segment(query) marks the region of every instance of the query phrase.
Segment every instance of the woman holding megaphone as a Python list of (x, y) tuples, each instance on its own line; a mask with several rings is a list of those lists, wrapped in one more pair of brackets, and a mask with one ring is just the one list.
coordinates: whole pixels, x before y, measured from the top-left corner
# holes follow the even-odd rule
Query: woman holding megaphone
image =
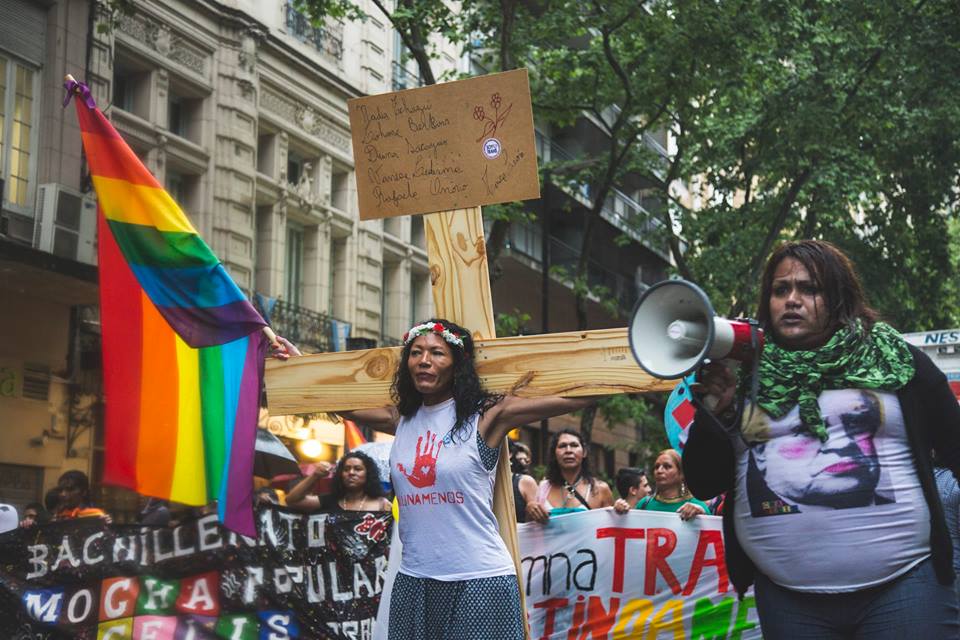
[(960, 469), (960, 409), (943, 375), (923, 352), (909, 345), (868, 306), (858, 277), (849, 258), (829, 242), (809, 240), (780, 245), (769, 259), (762, 279), (758, 318), (767, 336), (753, 382), (743, 375), (742, 387), (756, 397), (738, 401), (736, 376), (718, 362), (702, 369), (700, 390), (710, 401), (701, 401), (682, 456), (687, 484), (694, 495), (705, 500), (726, 492), (728, 508), (723, 513), (727, 564), (731, 581), (741, 594), (753, 583), (764, 638), (958, 638), (958, 599), (953, 587), (952, 548), (933, 476), (931, 449), (936, 451), (956, 475)]

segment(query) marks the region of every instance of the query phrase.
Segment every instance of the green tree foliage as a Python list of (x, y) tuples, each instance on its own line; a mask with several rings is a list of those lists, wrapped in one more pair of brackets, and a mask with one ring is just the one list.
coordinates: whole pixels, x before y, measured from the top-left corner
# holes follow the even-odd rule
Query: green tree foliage
[[(604, 201), (613, 187), (639, 178), (666, 201), (657, 230), (645, 223), (642, 230), (669, 244), (676, 273), (705, 287), (720, 314), (755, 314), (759, 274), (772, 248), (783, 240), (817, 237), (836, 242), (856, 260), (872, 303), (901, 331), (960, 326), (957, 201), (960, 187), (960, 13), (950, 0), (888, 0), (884, 2), (840, 2), (836, 0), (747, 0), (638, 3), (633, 0), (540, 0), (534, 4), (507, 0), (475, 0), (452, 12), (442, 0), (398, 0), (394, 8), (373, 0), (399, 32), (427, 82), (433, 82), (429, 36), (437, 32), (464, 44), (491, 72), (523, 66), (530, 68), (535, 118), (560, 129), (588, 118), (607, 135), (589, 153), (546, 167), (553, 181), (590, 196), (591, 205), (583, 220), (580, 264), (571, 274), (581, 326), (586, 329), (586, 265)], [(361, 16), (350, 0), (301, 0), (315, 18), (336, 7), (347, 18)], [(487, 255), (496, 256), (515, 212), (499, 210)], [(645, 133), (671, 131), (671, 148), (666, 159), (643, 143)], [(594, 413), (585, 410), (582, 423), (588, 439)]]

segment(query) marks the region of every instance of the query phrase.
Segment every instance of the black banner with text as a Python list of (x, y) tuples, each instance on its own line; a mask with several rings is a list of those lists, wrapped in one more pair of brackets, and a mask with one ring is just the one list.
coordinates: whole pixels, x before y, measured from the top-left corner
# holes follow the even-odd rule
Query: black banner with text
[(112, 526), (97, 518), (62, 521), (0, 535), (0, 637), (36, 640), (68, 638), (115, 640), (134, 638), (145, 640), (336, 638), (355, 640), (370, 638), (386, 572), (392, 517), (387, 513), (360, 512), (301, 514), (278, 507), (264, 507), (258, 511), (258, 536), (256, 540), (221, 529), (214, 514), (171, 528)]

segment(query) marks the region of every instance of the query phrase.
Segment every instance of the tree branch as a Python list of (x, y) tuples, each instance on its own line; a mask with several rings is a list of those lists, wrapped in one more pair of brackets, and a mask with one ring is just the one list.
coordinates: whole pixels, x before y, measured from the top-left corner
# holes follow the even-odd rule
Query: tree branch
[[(432, 69), (429, 56), (426, 51), (426, 43), (419, 27), (415, 24), (407, 24), (407, 20), (399, 20), (387, 9), (382, 0), (372, 0), (375, 5), (391, 23), (397, 31), (403, 43), (416, 61), (424, 84), (429, 85), (437, 84)], [(409, 7), (409, 1), (404, 3)]]

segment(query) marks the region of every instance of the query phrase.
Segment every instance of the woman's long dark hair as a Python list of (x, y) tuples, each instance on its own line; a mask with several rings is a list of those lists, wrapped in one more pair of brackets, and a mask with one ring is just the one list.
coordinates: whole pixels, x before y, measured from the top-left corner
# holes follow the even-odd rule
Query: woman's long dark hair
[(793, 258), (804, 266), (822, 293), (825, 304), (829, 328), (836, 329), (843, 325), (852, 326), (856, 319), (862, 320), (864, 329), (869, 331), (878, 319), (878, 313), (867, 304), (865, 293), (853, 263), (839, 248), (829, 242), (821, 240), (803, 240), (780, 244), (773, 252), (767, 262), (761, 282), (758, 320), (767, 332), (771, 330), (770, 303), (773, 279), (778, 266), (785, 258)]
[(545, 476), (552, 485), (559, 486), (563, 486), (565, 481), (556, 454), (556, 450), (559, 440), (562, 435), (570, 435), (576, 437), (584, 451), (584, 455), (581, 464), (581, 470), (580, 475), (582, 479), (586, 479), (592, 487), (594, 482), (590, 461), (588, 455), (589, 451), (580, 433), (573, 429), (567, 428), (554, 433), (550, 441), (547, 455), (548, 459), (547, 470)]
[[(468, 330), (454, 323), (444, 319), (430, 318), (426, 323), (443, 325), (463, 341), (463, 348), (447, 343), (453, 355), (453, 370), (452, 383), (456, 420), (450, 435), (457, 438), (464, 437), (465, 422), (476, 413), (481, 413), (500, 400), (503, 396), (488, 393), (482, 387), (474, 365), (474, 342)], [(413, 341), (404, 346), (391, 389), (391, 396), (400, 414), (408, 418), (413, 416), (422, 405), (422, 396), (417, 390), (409, 370), (408, 363)]]
[(359, 459), (364, 465), (366, 472), (366, 479), (364, 487), (364, 493), (367, 498), (379, 498), (384, 496), (385, 494), (380, 478), (378, 467), (372, 458), (362, 451), (350, 451), (342, 456), (337, 464), (332, 484), (332, 495), (336, 501), (344, 498), (344, 493), (342, 475), (343, 466), (346, 460), (352, 458)]

